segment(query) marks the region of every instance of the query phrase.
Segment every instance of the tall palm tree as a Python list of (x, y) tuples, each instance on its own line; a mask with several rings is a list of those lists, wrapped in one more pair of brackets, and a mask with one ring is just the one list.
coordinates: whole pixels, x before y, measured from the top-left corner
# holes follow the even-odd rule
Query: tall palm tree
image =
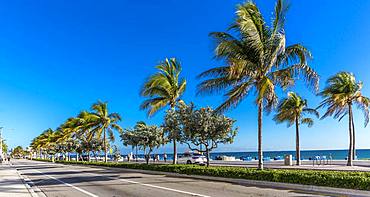
[(346, 72), (340, 72), (333, 76), (327, 80), (327, 85), (324, 89), (320, 94), (324, 100), (320, 104), (318, 108), (327, 108), (326, 113), (322, 117), (322, 119), (327, 117), (332, 116), (339, 119), (339, 121), (348, 115), (349, 131), (349, 147), (347, 161), (347, 166), (353, 166), (354, 135), (354, 131), (353, 112), (352, 108), (354, 104), (358, 106), (363, 111), (365, 118), (365, 127), (369, 121), (369, 109), (370, 99), (362, 95), (361, 90), (363, 85), (362, 82), (357, 82), (353, 74)]
[(293, 92), (289, 92), (287, 98), (283, 99), (280, 103), (277, 108), (278, 113), (274, 116), (274, 120), (278, 123), (286, 122), (290, 128), (295, 123), (296, 131), (296, 164), (299, 165), (301, 164), (300, 155), (300, 144), (299, 129), (299, 125), (307, 123), (308, 127), (312, 127), (313, 123), (313, 118), (303, 117), (307, 114), (312, 114), (319, 118), (319, 114), (317, 110), (307, 107), (307, 100), (301, 98), (300, 96)]
[(209, 35), (215, 39), (216, 43), (215, 54), (216, 58), (225, 60), (227, 65), (210, 69), (200, 74), (199, 78), (207, 78), (197, 86), (200, 93), (212, 93), (226, 90), (226, 100), (215, 110), (222, 112), (232, 107), (236, 106), (249, 94), (253, 91), (257, 93), (255, 102), (258, 107), (258, 154), (259, 160), (258, 165), (259, 169), (263, 169), (262, 136), (262, 124), (263, 110), (270, 111), (277, 105), (277, 96), (275, 92), (276, 87), (280, 87), (284, 89), (294, 84), (295, 79), (299, 76), (303, 76), (306, 80), (307, 84), (317, 91), (319, 75), (307, 64), (307, 59), (311, 59), (311, 53), (303, 46), (297, 43), (286, 47), (286, 42), (284, 26), (285, 22), (285, 15), (288, 9), (287, 4), (282, 0), (277, 0), (274, 16), (271, 26), (268, 26), (255, 3), (250, 1), (238, 6), (236, 14), (236, 21), (228, 29), (230, 33), (226, 32), (214, 32)]
[[(181, 70), (181, 64), (174, 58), (167, 59), (156, 66), (158, 72), (150, 76), (148, 80), (145, 82), (141, 91), (141, 95), (148, 98), (148, 99), (143, 102), (140, 107), (141, 109), (148, 110), (148, 115), (151, 116), (159, 110), (169, 105), (171, 109), (174, 109), (181, 96), (184, 92), (186, 87), (186, 81), (184, 78), (180, 78)], [(177, 154), (176, 141), (178, 137), (178, 134), (172, 132), (171, 137), (173, 142), (174, 150), (174, 156), (173, 163), (176, 164), (177, 162)]]
[(92, 112), (82, 112), (79, 116), (84, 119), (84, 129), (87, 129), (90, 133), (88, 138), (90, 139), (95, 136), (100, 139), (103, 134), (103, 147), (105, 155), (104, 161), (107, 162), (107, 135), (108, 135), (110, 141), (114, 141), (114, 137), (113, 130), (120, 131), (124, 130), (117, 123), (121, 120), (121, 116), (117, 113), (109, 113), (107, 103), (99, 101), (97, 103), (93, 104), (91, 108)]

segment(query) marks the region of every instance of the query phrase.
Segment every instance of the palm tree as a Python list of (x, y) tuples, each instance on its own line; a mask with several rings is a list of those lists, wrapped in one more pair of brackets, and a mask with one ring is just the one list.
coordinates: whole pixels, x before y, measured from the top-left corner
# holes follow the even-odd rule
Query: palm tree
[(311, 59), (311, 54), (304, 46), (297, 44), (286, 46), (286, 42), (284, 26), (285, 22), (285, 15), (288, 9), (287, 4), (282, 0), (278, 0), (275, 7), (275, 14), (271, 26), (268, 26), (254, 2), (250, 1), (238, 6), (236, 14), (236, 21), (232, 24), (228, 30), (236, 35), (225, 32), (214, 32), (210, 34), (216, 42), (215, 54), (216, 58), (225, 60), (227, 65), (210, 69), (200, 74), (199, 78), (207, 78), (198, 85), (198, 93), (214, 93), (226, 90), (226, 99), (215, 111), (222, 112), (236, 106), (249, 94), (254, 90), (257, 96), (255, 101), (258, 108), (258, 152), (259, 160), (258, 165), (259, 169), (263, 169), (262, 136), (262, 124), (263, 110), (270, 111), (277, 105), (277, 96), (275, 92), (276, 87), (280, 87), (284, 89), (294, 84), (295, 79), (299, 76), (303, 76), (306, 79), (307, 85), (312, 86), (314, 90), (318, 90), (318, 75), (307, 63), (307, 59)]
[(278, 123), (286, 122), (290, 128), (293, 124), (295, 124), (296, 130), (296, 159), (297, 165), (301, 165), (300, 154), (300, 146), (299, 129), (299, 125), (302, 124), (306, 124), (309, 126), (307, 127), (312, 127), (313, 123), (313, 119), (305, 117), (303, 116), (307, 114), (312, 114), (316, 116), (317, 117), (319, 117), (319, 113), (316, 109), (308, 108), (307, 105), (307, 100), (301, 98), (300, 96), (293, 92), (288, 93), (288, 98), (283, 99), (280, 103), (277, 108), (277, 113), (274, 118), (274, 120)]
[[(69, 118), (60, 126), (59, 130), (61, 130), (61, 136), (59, 140), (59, 142), (67, 142), (76, 141), (80, 142), (80, 144), (88, 142), (92, 140), (92, 137), (90, 138), (85, 137), (89, 135), (93, 135), (89, 132), (89, 123), (88, 125), (89, 117), (89, 113), (85, 111), (82, 111), (77, 117), (73, 117)], [(88, 159), (90, 159), (90, 149), (85, 149), (86, 152), (88, 156)], [(77, 147), (76, 145), (76, 149), (77, 151)]]
[(37, 156), (37, 152), (39, 152), (39, 158), (41, 158), (41, 144), (42, 146), (40, 139), (40, 135), (36, 137), (31, 141), (30, 147), (34, 150), (36, 151), (36, 158)]
[(48, 154), (53, 152), (53, 147), (55, 144), (56, 140), (55, 136), (55, 132), (50, 128), (49, 128), (42, 133), (31, 142), (31, 147), (34, 149), (39, 150), (40, 157), (41, 159), (41, 153), (42, 153), (44, 149)]
[[(141, 95), (149, 98), (143, 102), (140, 107), (141, 109), (148, 110), (148, 115), (151, 116), (159, 110), (169, 105), (171, 109), (174, 109), (181, 96), (184, 92), (186, 87), (186, 80), (182, 78), (180, 80), (181, 66), (180, 64), (175, 58), (167, 59), (156, 66), (158, 72), (150, 76), (148, 80), (145, 82), (141, 91)], [(171, 133), (171, 137), (173, 142), (174, 150), (174, 156), (173, 163), (176, 164), (177, 162), (177, 154), (176, 141), (178, 137), (178, 133)]]
[(354, 134), (354, 127), (352, 107), (353, 104), (357, 105), (364, 112), (365, 120), (365, 127), (368, 123), (369, 119), (369, 109), (370, 99), (362, 95), (361, 90), (363, 85), (362, 82), (357, 82), (353, 74), (346, 72), (340, 72), (333, 76), (327, 80), (327, 85), (324, 89), (320, 94), (324, 99), (320, 104), (318, 108), (327, 108), (326, 112), (321, 119), (323, 119), (329, 116), (333, 116), (335, 118), (339, 118), (339, 121), (347, 115), (348, 115), (349, 125), (349, 146), (347, 164), (349, 166), (353, 166)]
[(103, 147), (105, 155), (104, 161), (107, 162), (107, 134), (108, 134), (110, 141), (114, 141), (114, 136), (113, 132), (114, 130), (118, 131), (122, 131), (122, 127), (117, 124), (121, 120), (121, 116), (117, 113), (109, 113), (107, 103), (99, 101), (91, 106), (92, 112), (82, 112), (79, 116), (84, 119), (83, 128), (89, 131), (88, 139), (92, 139), (94, 136), (100, 139), (103, 134)]

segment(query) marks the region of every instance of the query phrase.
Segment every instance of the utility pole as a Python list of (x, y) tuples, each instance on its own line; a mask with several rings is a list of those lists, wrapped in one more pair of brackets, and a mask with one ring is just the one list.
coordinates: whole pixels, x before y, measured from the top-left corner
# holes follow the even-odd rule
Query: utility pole
[(4, 158), (3, 155), (3, 146), (2, 131), (3, 127), (0, 127), (0, 158)]

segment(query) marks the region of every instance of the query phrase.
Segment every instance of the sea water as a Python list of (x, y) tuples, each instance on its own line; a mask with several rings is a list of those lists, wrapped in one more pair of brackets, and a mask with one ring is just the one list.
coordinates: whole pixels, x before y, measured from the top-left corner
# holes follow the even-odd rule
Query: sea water
[[(348, 154), (348, 150), (301, 150), (301, 159), (306, 159), (307, 160), (316, 156), (326, 156), (328, 159), (331, 155), (332, 160), (345, 160)], [(210, 155), (212, 159), (214, 159), (219, 156), (233, 156), (237, 159), (243, 158), (250, 157), (253, 159), (258, 157), (258, 153), (256, 152), (211, 152)], [(268, 157), (272, 159), (279, 157), (283, 158), (286, 155), (290, 155), (295, 156), (295, 151), (264, 151), (263, 153), (263, 157), (266, 158)], [(357, 149), (356, 152), (357, 159), (370, 159), (370, 149)], [(173, 154), (167, 153), (167, 157), (170, 161), (173, 157)], [(161, 160), (163, 158), (163, 154), (161, 153), (156, 153), (160, 156)], [(143, 155), (139, 153), (139, 157), (143, 157)], [(183, 153), (179, 152), (178, 154), (180, 155)], [(156, 154), (155, 152), (151, 154)], [(127, 155), (123, 155), (121, 156), (125, 156)]]

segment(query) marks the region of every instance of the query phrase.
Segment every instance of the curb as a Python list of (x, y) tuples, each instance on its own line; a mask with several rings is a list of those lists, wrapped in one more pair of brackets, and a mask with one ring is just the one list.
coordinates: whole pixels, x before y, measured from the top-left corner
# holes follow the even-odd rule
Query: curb
[[(27, 177), (23, 176), (16, 168), (14, 168), (16, 171), (22, 182), (25, 186), (26, 188), (29, 192), (32, 197), (47, 197), (31, 180)], [(12, 166), (12, 164), (9, 165)]]

